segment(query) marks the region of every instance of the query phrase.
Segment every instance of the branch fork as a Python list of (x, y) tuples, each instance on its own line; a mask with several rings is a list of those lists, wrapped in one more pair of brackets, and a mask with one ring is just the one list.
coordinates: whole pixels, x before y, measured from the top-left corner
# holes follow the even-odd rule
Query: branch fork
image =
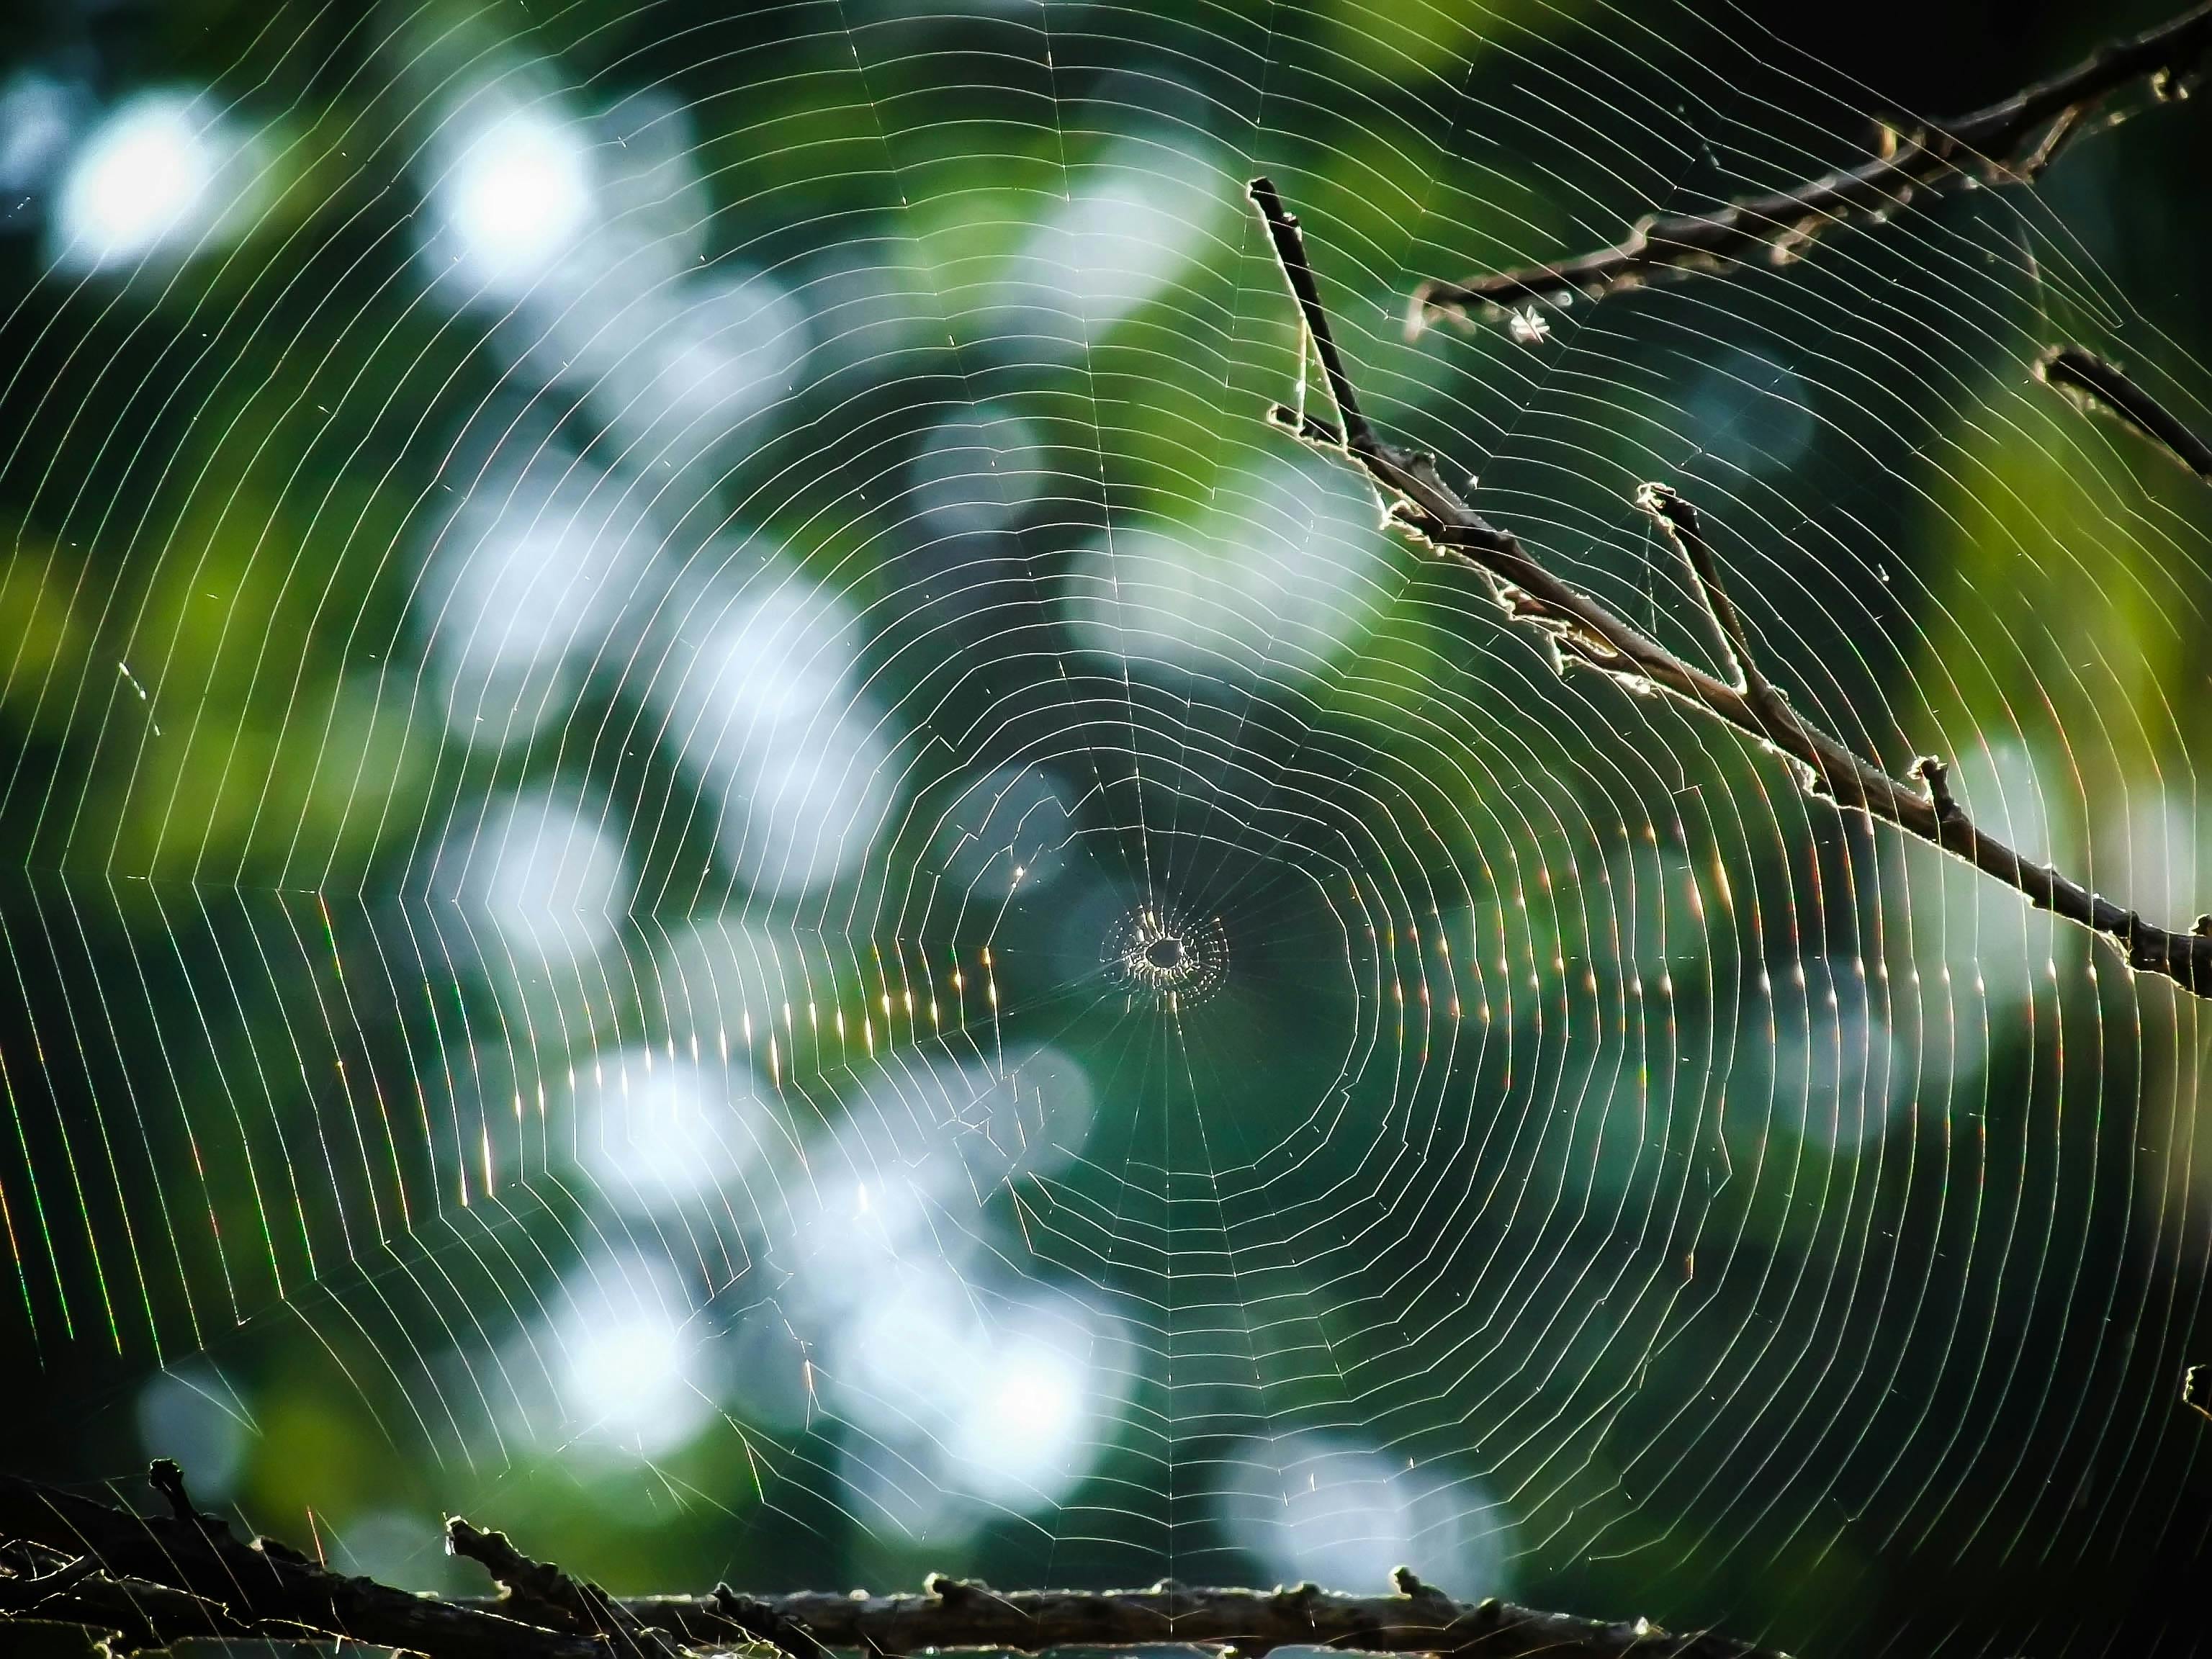
[[(1554, 668), (1592, 667), (1635, 691), (1659, 693), (1746, 735), (1791, 763), (1802, 787), (1958, 856), (2023, 895), (2031, 903), (2086, 927), (2116, 946), (2136, 971), (2162, 976), (2197, 995), (2212, 998), (2212, 934), (2174, 932), (2154, 925), (1980, 830), (1949, 790), (1947, 767), (1929, 757), (1915, 764), (1917, 784), (1897, 778), (1799, 713), (1762, 671), (1747, 628), (1729, 595), (1700, 513), (1671, 485), (1648, 483), (1637, 492), (1636, 505), (1653, 519), (1686, 562), (1713, 635), (1718, 674), (1687, 660), (1555, 573), (1446, 483), (1432, 455), (1391, 443), (1367, 419), (1335, 340), (1298, 224), (1270, 179), (1257, 177), (1249, 185), (1299, 313), (1305, 342), (1319, 361), (1341, 425), (1278, 406), (1273, 422), (1358, 467), (1378, 493), (1389, 522), (1436, 556), (1476, 568), (1509, 619), (1539, 630), (1550, 643)], [(2212, 3), (2184, 20), (2198, 45), (2212, 34)], [(2140, 40), (2119, 51), (2121, 63), (2144, 50)], [(2056, 98), (2033, 89), (2012, 103)]]

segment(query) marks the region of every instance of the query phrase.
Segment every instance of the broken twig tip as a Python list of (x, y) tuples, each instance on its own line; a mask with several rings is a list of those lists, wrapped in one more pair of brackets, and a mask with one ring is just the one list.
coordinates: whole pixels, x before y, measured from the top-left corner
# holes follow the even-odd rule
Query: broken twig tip
[(152, 1461), (148, 1469), (149, 1483), (167, 1504), (175, 1519), (209, 1532), (227, 1533), (228, 1524), (217, 1516), (198, 1511), (190, 1495), (180, 1465), (174, 1460), (163, 1456)]
[(161, 1457), (153, 1460), (149, 1468), (149, 1481), (168, 1504), (178, 1519), (190, 1521), (196, 1518), (196, 1513), (188, 1496), (180, 1467), (175, 1460)]
[(2165, 450), (2169, 456), (2207, 483), (2212, 483), (2212, 443), (2129, 376), (2117, 363), (2077, 344), (2060, 343), (2039, 354), (2032, 368), (2036, 379), (2062, 392), (2084, 411), (2107, 414)]
[(1638, 486), (1634, 500), (1638, 509), (1669, 525), (1694, 534), (1698, 532), (1698, 521), (1696, 510), (1674, 487), (1660, 482), (1647, 482)]
[(1948, 766), (1934, 755), (1924, 755), (1915, 760), (1913, 770), (1924, 784), (1928, 800), (1935, 809), (1939, 818), (1947, 819), (1958, 815), (1960, 810), (1948, 787)]

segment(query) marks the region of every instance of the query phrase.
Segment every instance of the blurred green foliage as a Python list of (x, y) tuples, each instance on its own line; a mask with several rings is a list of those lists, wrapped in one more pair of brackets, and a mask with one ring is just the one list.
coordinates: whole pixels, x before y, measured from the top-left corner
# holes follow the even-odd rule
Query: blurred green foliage
[[(2054, 1647), (2202, 1565), (2206, 1477), (2162, 1390), (2197, 1342), (2212, 1224), (2195, 1135), (2195, 1010), (2124, 984), (2111, 957), (1972, 878), (1808, 801), (1767, 757), (1594, 682), (1562, 681), (1461, 572), (1424, 567), (1261, 417), (1322, 391), (1243, 191), (1265, 169), (1297, 206), (1370, 399), (1394, 428), (1478, 475), (1486, 511), (1686, 652), (1703, 650), (1679, 574), (1628, 506), (1637, 482), (1669, 477), (1717, 521), (1771, 669), (1802, 705), (1899, 769), (1913, 752), (1958, 756), (1962, 793), (1997, 823), (2161, 914), (2212, 891), (2197, 851), (2212, 499), (2132, 438), (2067, 408), (2024, 373), (2063, 331), (2153, 360), (2189, 396), (2205, 321), (2196, 204), (2207, 130), (2187, 107), (2069, 150), (2041, 198), (1965, 193), (1818, 246), (1801, 265), (1565, 307), (1518, 343), (1496, 326), (1407, 339), (1405, 297), (1419, 277), (1575, 252), (1621, 234), (1638, 213), (1772, 185), (1856, 153), (1879, 94), (1963, 108), (2081, 51), (2118, 15), (2022, 21), (1971, 64), (1663, 4), (55, 6), (7, 40), (2, 74), (46, 76), (84, 109), (40, 183), (0, 220), (0, 1158), (21, 1316), (0, 1340), (28, 1381), (7, 1455), (71, 1478), (118, 1475), (144, 1445), (148, 1376), (164, 1364), (233, 1404), (243, 1469), (228, 1492), (258, 1525), (374, 1540), (462, 1508), (616, 1589), (914, 1581), (926, 1567), (998, 1582), (1263, 1577), (1277, 1569), (1215, 1503), (1251, 1446), (1297, 1431), (1355, 1440), (1485, 1496), (1445, 1585), (1814, 1648), (2045, 1636)], [(977, 1303), (1016, 1300), (998, 1266), (1113, 1303), (1123, 1353), (1072, 1489), (884, 1520), (931, 1484), (815, 1397), (746, 1394), (747, 1342), (781, 1341), (767, 1216), (811, 1184), (841, 1124), (949, 1087), (943, 1056), (1079, 1055), (1097, 1105), (1092, 1137), (1064, 1170), (975, 1182)], [(717, 803), (715, 719), (680, 701), (725, 614), (769, 571), (851, 619), (849, 703), (895, 757), (884, 826), (858, 867), (791, 895), (748, 886), (731, 824), (769, 790)], [(538, 467), (638, 508), (659, 588), (586, 563), (563, 594), (623, 593), (541, 723), (493, 742), (449, 685), (432, 611), (464, 501), (530, 500)], [(710, 1296), (719, 1372), (699, 1428), (650, 1459), (532, 1434), (558, 1288), (649, 1233)], [(629, 228), (562, 304), (466, 290), (436, 238), (447, 155), (479, 82), (521, 86), (626, 184), (593, 207)], [(791, 1142), (722, 1196), (640, 1221), (546, 1127), (617, 1053), (641, 1066), (705, 1065), (719, 1041)], [(70, 145), (149, 87), (251, 137), (204, 240), (74, 264), (61, 224)], [(1158, 845), (1209, 872), (1240, 966), (1176, 1070), (1085, 974)], [(635, 897), (586, 951), (473, 921), (462, 865), (503, 804), (545, 794), (615, 830)], [(805, 319), (757, 406), (631, 390), (609, 295), (762, 276)], [(1087, 856), (1109, 874), (1086, 896), (942, 874), (945, 830), (991, 769), (1060, 763)], [(1024, 451), (951, 516), (922, 467), (948, 419), (985, 408)], [(408, 1583), (462, 1583), (434, 1551), (356, 1558)]]

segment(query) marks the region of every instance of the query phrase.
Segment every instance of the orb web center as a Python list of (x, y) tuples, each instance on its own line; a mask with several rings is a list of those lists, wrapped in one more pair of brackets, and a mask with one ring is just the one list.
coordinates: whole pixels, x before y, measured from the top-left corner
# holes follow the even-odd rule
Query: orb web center
[(1227, 972), (1229, 958), (1226, 933), (1220, 921), (1170, 906), (1147, 902), (1123, 915), (1109, 929), (1102, 956), (1109, 979), (1129, 991), (1133, 1006), (1140, 995), (1164, 1009), (1180, 1011), (1193, 1006), (1218, 989)]

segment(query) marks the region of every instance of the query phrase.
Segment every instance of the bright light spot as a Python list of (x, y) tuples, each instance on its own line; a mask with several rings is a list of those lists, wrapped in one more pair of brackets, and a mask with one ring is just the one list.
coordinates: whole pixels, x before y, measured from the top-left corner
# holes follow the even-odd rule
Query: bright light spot
[(595, 196), (589, 146), (581, 128), (549, 99), (520, 103), (507, 94), (489, 90), (465, 104), (441, 129), (432, 153), (438, 170), (431, 191), (441, 240), (436, 247), (458, 276), (493, 300), (510, 301), (527, 293), (578, 237), (594, 213)]
[(158, 252), (184, 252), (216, 226), (227, 207), (215, 185), (241, 148), (190, 94), (165, 91), (140, 94), (112, 110), (91, 131), (70, 161), (61, 184), (52, 228), (55, 260), (64, 266), (89, 270), (132, 264)]
[(492, 928), (498, 940), (528, 967), (592, 955), (611, 939), (631, 899), (632, 881), (622, 847), (604, 828), (596, 811), (586, 812), (578, 804), (539, 793), (510, 798), (493, 811), (480, 830), (474, 825), (441, 856), (440, 884)]
[(757, 275), (690, 282), (646, 296), (607, 329), (611, 336), (629, 348), (609, 365), (599, 394), (614, 418), (653, 459), (689, 459), (793, 389), (792, 376), (809, 347), (808, 317), (803, 307), (772, 278)]
[(654, 1209), (718, 1195), (743, 1214), (742, 1177), (762, 1159), (763, 1133), (775, 1133), (744, 1073), (716, 1072), (640, 1047), (599, 1059), (594, 1067), (599, 1081), (584, 1089), (579, 1131), (579, 1156), (600, 1188), (618, 1204)]
[[(2036, 994), (2037, 968), (2060, 949), (2087, 951), (2087, 939), (1960, 860), (1909, 838), (1885, 839), (1883, 908), (1913, 919), (1911, 929), (1885, 930), (1893, 949), (1911, 951), (1913, 967), (1958, 1000), (1947, 1013), (1936, 994), (1924, 1000), (1916, 1018), (1899, 1019), (1899, 1030), (1917, 1036), (1923, 1099), (1940, 1095), (1946, 1077), (1954, 1097), (1986, 1060), (1986, 1043), (1954, 1041), (1948, 1034), (1957, 1019), (1976, 1031), (2001, 1025)], [(2082, 862), (2081, 836), (2051, 779), (2065, 776), (2014, 734), (2004, 733), (1984, 744), (1970, 735), (1957, 744), (1950, 782), (1953, 792), (1980, 830), (2017, 848), (2028, 860), (2075, 869)], [(1967, 1007), (1968, 987), (1978, 1006)]]
[(716, 839), (728, 864), (756, 890), (791, 896), (817, 890), (860, 866), (891, 805), (890, 757), (868, 704), (848, 694), (850, 621), (840, 605), (808, 593), (789, 575), (783, 583), (706, 623), (687, 671), (656, 680), (649, 696), (666, 719), (678, 763), (707, 795), (714, 811)]
[(755, 890), (790, 895), (812, 892), (860, 868), (890, 805), (887, 770), (891, 759), (878, 739), (851, 720), (841, 720), (809, 745), (801, 741), (762, 746), (747, 757), (743, 781), (723, 805), (716, 838), (732, 867)]
[(498, 462), (464, 499), (434, 544), (416, 604), (417, 627), (428, 636), (428, 655), (443, 691), (449, 728), (473, 747), (496, 747), (526, 739), (567, 714), (578, 677), (588, 664), (633, 635), (659, 592), (657, 556), (660, 537), (632, 485), (619, 475), (600, 472), (558, 447), (544, 446), (514, 462)]
[(1199, 168), (1178, 178), (1175, 153), (1159, 147), (1130, 145), (1122, 154), (1077, 173), (1067, 202), (1032, 237), (1017, 265), (1024, 278), (1056, 287), (1064, 306), (1070, 302), (1092, 326), (1125, 316), (1163, 289), (1195, 253), (1218, 206), (1212, 193), (1194, 181), (1205, 176)]
[(834, 1128), (809, 1143), (801, 1169), (780, 1175), (782, 1213), (767, 1230), (769, 1258), (792, 1281), (794, 1317), (838, 1321), (908, 1275), (965, 1267), (988, 1240), (986, 1209), (1011, 1177), (1058, 1170), (1079, 1155), (1094, 1116), (1094, 1096), (1089, 1076), (1064, 1050), (1042, 1047), (1009, 1052), (1000, 1066), (930, 1065), (912, 1054), (900, 1057), (896, 1073), (866, 1073)]
[(1261, 1561), (1267, 1582), (1358, 1585), (1387, 1582), (1391, 1568), (1402, 1564), (1462, 1600), (1503, 1593), (1507, 1522), (1502, 1510), (1478, 1482), (1437, 1463), (1407, 1468), (1406, 1462), (1327, 1434), (1297, 1431), (1282, 1437), (1248, 1440), (1232, 1449), (1218, 1498), (1221, 1522), (1233, 1543)]
[[(1059, 1500), (1085, 1474), (1118, 1406), (1127, 1375), (1127, 1336), (1119, 1325), (1072, 1297), (1040, 1291), (1013, 1299), (980, 1291), (939, 1266), (875, 1279), (869, 1297), (825, 1335), (831, 1405), (888, 1448), (897, 1466), (921, 1474), (931, 1491), (925, 1498), (858, 1449), (848, 1479), (895, 1522), (913, 1530), (978, 1522), (977, 1504), (1032, 1510)], [(902, 1483), (909, 1488), (901, 1498), (888, 1489)]]
[(603, 1256), (573, 1279), (553, 1332), (562, 1406), (586, 1444), (608, 1446), (642, 1459), (661, 1455), (685, 1443), (714, 1413), (714, 1406), (701, 1389), (705, 1358), (696, 1327), (690, 1321), (684, 1288), (670, 1265), (634, 1255)]
[(2202, 819), (2187, 803), (2155, 780), (2131, 781), (2127, 792), (2123, 827), (2127, 854), (2126, 878), (2113, 896), (2148, 917), (2163, 921), (2193, 914), (2188, 908), (2201, 890), (2199, 845), (2196, 826)]
[(851, 617), (836, 600), (811, 592), (795, 575), (769, 587), (763, 578), (763, 592), (741, 599), (725, 616), (712, 619), (687, 689), (733, 720), (775, 727), (799, 727), (816, 721), (842, 702), (848, 676), (853, 665)]
[(958, 1084), (970, 1091), (967, 1103), (957, 1107), (952, 1146), (964, 1163), (975, 1191), (989, 1193), (1011, 1176), (1054, 1171), (1078, 1156), (1094, 1121), (1095, 1096), (1088, 1073), (1070, 1054), (1056, 1047), (1042, 1046), (1030, 1050), (1009, 1049), (995, 1066), (961, 1067)]
[(1071, 1483), (1072, 1468), (1091, 1428), (1085, 1369), (1079, 1361), (1032, 1337), (1018, 1336), (987, 1357), (981, 1386), (969, 1391), (951, 1449), (970, 1489), (981, 1498), (1008, 1502), (1048, 1489), (1055, 1492)]
[(1371, 497), (1340, 471), (1325, 472), (1304, 458), (1270, 458), (1254, 474), (1230, 476), (1213, 494), (1210, 510), (1188, 530), (1133, 526), (1077, 556), (1068, 586), (1070, 618), (1080, 646), (1136, 659), (1270, 676), (1319, 671), (1329, 655), (1369, 628), (1382, 601), (1389, 553), (1377, 526)]
[[(795, 1304), (810, 1317), (836, 1317), (871, 1294), (910, 1256), (927, 1266), (945, 1259), (931, 1222), (939, 1206), (962, 1196), (952, 1186), (959, 1170), (949, 1159), (913, 1166), (891, 1164), (887, 1154), (851, 1166), (834, 1148), (815, 1148), (810, 1154), (806, 1173), (785, 1185), (786, 1212), (770, 1245), (773, 1255), (795, 1274)], [(949, 1231), (955, 1244), (969, 1237), (956, 1228)]]
[(823, 1331), (840, 1411), (874, 1431), (888, 1435), (940, 1434), (980, 1380), (981, 1328), (957, 1273), (940, 1264), (927, 1263), (878, 1273), (861, 1285), (843, 1327)]
[[(911, 280), (936, 284), (957, 327), (984, 351), (1017, 350), (1024, 361), (1077, 359), (1085, 346), (1165, 294), (1209, 247), (1225, 253), (1233, 246), (1231, 195), (1218, 186), (1226, 156), (1186, 130), (1159, 128), (1150, 139), (1130, 137), (1103, 156), (1068, 167), (1066, 194), (1055, 202), (1028, 191), (937, 198), (926, 208), (933, 258)], [(911, 312), (911, 302), (884, 293), (883, 309)]]

